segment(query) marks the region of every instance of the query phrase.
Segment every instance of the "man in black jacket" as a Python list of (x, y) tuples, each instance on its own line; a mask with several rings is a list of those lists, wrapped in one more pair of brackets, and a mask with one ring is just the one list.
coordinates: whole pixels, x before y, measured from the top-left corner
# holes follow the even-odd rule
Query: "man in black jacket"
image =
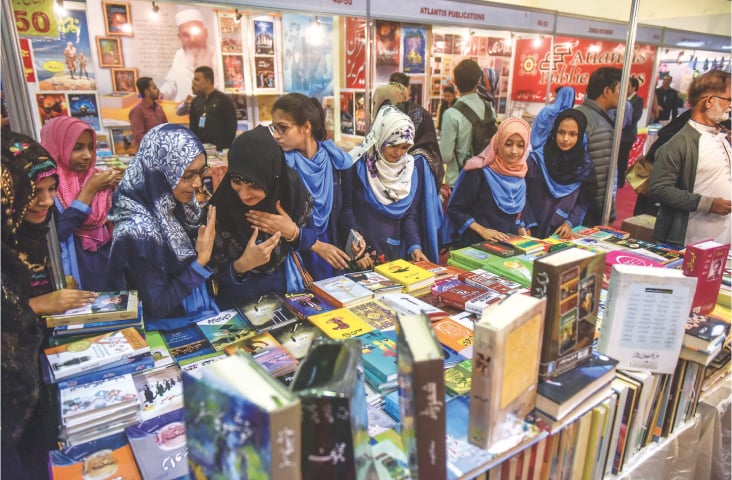
[(237, 125), (235, 108), (230, 98), (214, 87), (214, 79), (213, 70), (207, 66), (201, 66), (195, 69), (192, 84), (192, 89), (196, 96), (191, 103), (189, 121), (189, 127), (203, 143), (210, 143), (215, 145), (218, 152), (230, 147), (236, 133)]
[(655, 93), (660, 112), (659, 113), (655, 121), (668, 121), (676, 118), (678, 114), (678, 109), (681, 102), (677, 90), (671, 88), (672, 77), (668, 75), (663, 78), (661, 87), (655, 89)]

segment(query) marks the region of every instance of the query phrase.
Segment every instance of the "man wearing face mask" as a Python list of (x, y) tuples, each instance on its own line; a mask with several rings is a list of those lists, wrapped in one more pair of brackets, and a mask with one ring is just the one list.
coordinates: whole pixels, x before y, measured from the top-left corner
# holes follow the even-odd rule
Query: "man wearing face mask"
[(701, 240), (712, 238), (719, 242), (726, 243), (730, 241), (731, 231), (730, 213), (732, 209), (732, 202), (730, 198), (732, 149), (725, 135), (718, 124), (726, 121), (729, 117), (732, 101), (732, 92), (729, 72), (712, 70), (694, 79), (689, 89), (688, 100), (692, 107), (690, 120), (677, 134), (657, 151), (650, 179), (649, 195), (661, 205), (655, 225), (654, 234), (656, 240), (679, 247)]

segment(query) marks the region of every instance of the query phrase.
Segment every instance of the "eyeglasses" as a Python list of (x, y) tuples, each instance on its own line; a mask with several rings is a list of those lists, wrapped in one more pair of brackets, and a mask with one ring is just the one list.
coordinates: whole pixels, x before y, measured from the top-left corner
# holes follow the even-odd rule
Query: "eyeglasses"
[(189, 183), (193, 181), (197, 178), (203, 179), (204, 175), (208, 170), (210, 166), (206, 165), (199, 170), (195, 171), (185, 171), (182, 176), (180, 180), (184, 182)]
[(267, 126), (270, 132), (274, 137), (275, 133), (281, 135), (285, 135), (288, 130), (294, 125), (294, 123), (288, 124), (272, 123)]
[(731, 104), (732, 102), (732, 97), (725, 97), (714, 95), (709, 95), (709, 98), (716, 98), (722, 100), (723, 100), (729, 104)]

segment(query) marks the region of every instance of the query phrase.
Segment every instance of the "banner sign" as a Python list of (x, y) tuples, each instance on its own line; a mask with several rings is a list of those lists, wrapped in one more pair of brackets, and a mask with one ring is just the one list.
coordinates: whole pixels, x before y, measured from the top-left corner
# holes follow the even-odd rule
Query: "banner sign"
[(55, 0), (13, 0), (13, 9), (17, 32), (19, 37), (45, 37), (58, 38), (58, 28), (54, 11)]
[[(552, 55), (550, 51), (551, 42), (549, 38), (539, 39), (517, 39), (516, 44), (516, 52), (514, 64), (512, 90), (512, 100), (516, 101), (545, 102), (547, 84), (551, 78), (552, 89), (561, 86), (571, 86), (575, 88), (578, 101), (583, 101), (590, 75), (600, 67), (624, 67), (625, 43), (563, 37), (556, 37), (553, 54), (553, 70), (550, 70)], [(648, 45), (635, 44), (631, 75), (640, 81), (639, 95), (644, 98), (648, 98), (648, 94), (656, 48)]]

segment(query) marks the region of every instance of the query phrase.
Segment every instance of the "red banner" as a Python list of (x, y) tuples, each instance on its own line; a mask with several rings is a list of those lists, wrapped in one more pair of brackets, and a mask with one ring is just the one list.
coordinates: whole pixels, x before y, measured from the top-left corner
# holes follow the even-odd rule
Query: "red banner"
[[(625, 43), (585, 39), (580, 39), (565, 37), (555, 37), (553, 60), (553, 70), (551, 70), (551, 91), (560, 86), (573, 86), (577, 94), (577, 101), (583, 101), (591, 73), (601, 67), (623, 67), (625, 48)], [(551, 43), (549, 38), (541, 39), (517, 39), (511, 98), (516, 101), (545, 102), (546, 88), (550, 77)], [(635, 76), (640, 81), (639, 96), (648, 99), (649, 82), (651, 78), (656, 49), (652, 46), (636, 44), (631, 69), (631, 76)]]
[(353, 17), (346, 17), (345, 34), (346, 38), (345, 45), (345, 88), (352, 89), (361, 89), (365, 88), (365, 45), (366, 36), (365, 32), (366, 24), (364, 19)]
[(24, 38), (19, 38), (19, 44), (25, 76), (28, 83), (35, 83), (36, 81), (31, 54), (30, 44), (29, 40)]

